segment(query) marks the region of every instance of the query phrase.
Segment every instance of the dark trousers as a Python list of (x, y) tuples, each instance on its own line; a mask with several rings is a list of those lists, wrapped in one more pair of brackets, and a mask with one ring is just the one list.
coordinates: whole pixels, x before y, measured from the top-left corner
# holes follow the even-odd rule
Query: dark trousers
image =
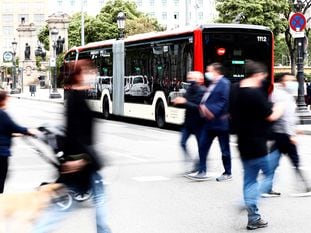
[[(282, 153), (283, 154), (288, 155), (289, 158), (294, 167), (297, 174), (300, 178), (301, 180), (304, 184), (307, 190), (309, 190), (310, 186), (310, 185), (301, 169), (299, 168), (300, 162), (298, 153), (296, 145), (292, 143), (290, 139), (290, 135), (283, 133), (273, 133), (273, 137), (274, 143), (272, 146), (272, 151), (277, 151), (280, 153), (278, 154), (274, 153), (270, 153), (270, 165), (273, 172), (272, 177), (273, 180), (274, 178), (275, 172), (278, 166), (279, 166), (279, 161)], [(272, 190), (272, 182), (271, 184), (270, 191)]]
[(8, 157), (6, 156), (0, 156), (0, 193), (3, 193), (4, 189), (4, 186), (7, 174), (8, 168)]
[(185, 155), (185, 159), (189, 159), (190, 157), (190, 156), (187, 149), (187, 142), (190, 136), (192, 135), (196, 136), (195, 137), (199, 148), (199, 143), (201, 131), (200, 129), (194, 130), (192, 130), (186, 127), (184, 127), (181, 132), (182, 134), (180, 144), (183, 150)]
[(199, 145), (199, 153), (200, 161), (199, 172), (206, 172), (206, 164), (207, 156), (209, 152), (210, 148), (215, 137), (219, 138), (218, 139), (222, 155), (222, 160), (225, 172), (223, 173), (231, 175), (231, 157), (229, 141), (229, 132), (227, 131), (212, 130), (208, 129), (204, 129), (201, 134)]
[(295, 168), (298, 168), (299, 166), (299, 156), (298, 154), (296, 145), (291, 142), (290, 140), (290, 136), (286, 134), (280, 133), (273, 133), (273, 137), (274, 143), (272, 146), (272, 150), (273, 152), (276, 148), (282, 154), (287, 154)]

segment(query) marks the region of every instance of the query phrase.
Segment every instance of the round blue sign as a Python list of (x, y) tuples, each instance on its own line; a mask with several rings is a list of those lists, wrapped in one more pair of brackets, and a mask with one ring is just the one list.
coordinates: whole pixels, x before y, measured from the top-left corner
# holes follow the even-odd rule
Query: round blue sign
[(293, 14), (290, 18), (289, 22), (291, 29), (297, 32), (302, 31), (305, 29), (306, 25), (306, 20), (305, 16), (301, 13), (297, 13)]

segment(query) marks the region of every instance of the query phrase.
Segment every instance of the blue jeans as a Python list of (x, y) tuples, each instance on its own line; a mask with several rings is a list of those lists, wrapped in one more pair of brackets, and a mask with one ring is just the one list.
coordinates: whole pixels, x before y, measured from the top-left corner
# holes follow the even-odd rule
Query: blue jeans
[(210, 148), (215, 137), (219, 138), (218, 139), (222, 155), (222, 160), (225, 172), (223, 173), (231, 175), (231, 155), (229, 141), (229, 133), (228, 131), (224, 131), (214, 130), (204, 129), (202, 132), (200, 139), (199, 146), (199, 153), (200, 161), (199, 172), (206, 172), (206, 164), (207, 156), (209, 152)]
[[(103, 180), (101, 176), (96, 172), (94, 172), (91, 178), (92, 200), (95, 206), (96, 214), (96, 219), (97, 233), (111, 233), (108, 226), (106, 222), (105, 200)], [(74, 203), (72, 207), (68, 210), (62, 211), (54, 204), (50, 206), (39, 220), (35, 225), (31, 233), (45, 233), (50, 232), (55, 229), (57, 224), (61, 220), (74, 208), (76, 203)]]
[[(261, 218), (261, 217), (258, 211), (257, 203), (261, 193), (269, 191), (268, 189), (272, 184), (272, 180), (273, 172), (270, 166), (269, 159), (269, 155), (255, 159), (247, 160), (242, 160), (244, 170), (243, 189), (243, 193), (245, 205), (248, 212), (248, 222), (252, 222), (256, 221)], [(260, 169), (264, 175), (264, 179), (260, 182), (257, 180)]]
[(276, 169), (278, 168), (280, 159), (281, 157), (281, 152), (280, 154), (279, 150), (275, 150), (268, 154), (270, 168), (272, 173), (271, 176), (271, 182), (267, 187), (267, 192), (268, 192), (272, 191), (273, 183)]

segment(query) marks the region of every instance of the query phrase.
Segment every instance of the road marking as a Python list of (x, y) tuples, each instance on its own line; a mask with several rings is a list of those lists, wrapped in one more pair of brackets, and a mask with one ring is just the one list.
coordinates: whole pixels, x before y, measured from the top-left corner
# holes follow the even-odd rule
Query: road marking
[(120, 156), (132, 159), (138, 161), (143, 162), (150, 161), (147, 159), (139, 158), (138, 156), (129, 154), (126, 152), (122, 153), (120, 152), (116, 152), (110, 151), (106, 153), (110, 155)]
[(170, 178), (162, 176), (141, 176), (139, 177), (133, 177), (131, 178), (137, 181), (142, 182), (158, 181), (163, 181), (170, 180)]

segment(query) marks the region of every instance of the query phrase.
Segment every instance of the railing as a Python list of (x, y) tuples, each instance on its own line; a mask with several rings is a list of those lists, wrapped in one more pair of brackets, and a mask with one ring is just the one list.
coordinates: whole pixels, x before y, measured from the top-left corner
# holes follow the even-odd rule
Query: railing
[[(289, 66), (275, 66), (274, 69), (274, 73), (290, 72), (289, 73), (291, 72), (291, 67)], [(311, 66), (304, 66), (304, 73), (309, 74), (311, 74)]]

